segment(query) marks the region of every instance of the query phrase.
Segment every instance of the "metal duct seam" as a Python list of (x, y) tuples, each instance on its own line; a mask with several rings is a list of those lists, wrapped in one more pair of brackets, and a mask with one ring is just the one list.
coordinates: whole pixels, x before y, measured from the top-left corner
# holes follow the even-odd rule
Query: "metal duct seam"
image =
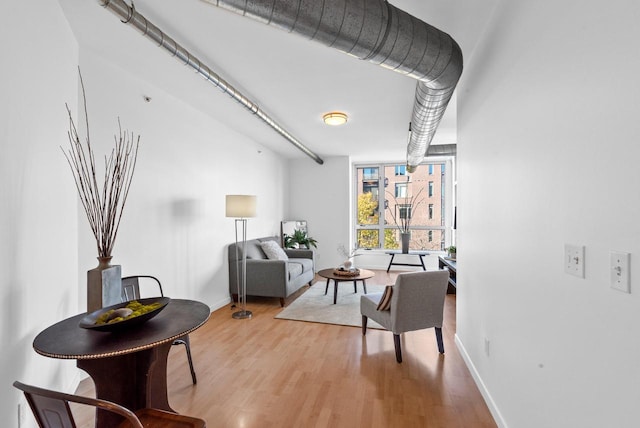
[(97, 0), (100, 4), (120, 17), (122, 22), (134, 26), (146, 37), (152, 40), (186, 65), (191, 67), (203, 77), (250, 111), (297, 148), (319, 164), (325, 163), (319, 156), (309, 149), (274, 120), (257, 105), (222, 78), (156, 26), (150, 22), (133, 7), (128, 6), (123, 0)]
[(410, 171), (415, 170), (426, 154), (462, 72), (463, 64), (462, 53), (457, 43), (447, 34), (390, 4), (384, 0), (201, 0), (208, 3), (257, 20), (271, 26), (301, 35), (354, 56), (406, 75), (418, 80), (411, 122), (413, 131), (407, 146), (407, 164)]
[(457, 152), (457, 144), (432, 144), (427, 151), (426, 155), (427, 157), (446, 156), (455, 156)]

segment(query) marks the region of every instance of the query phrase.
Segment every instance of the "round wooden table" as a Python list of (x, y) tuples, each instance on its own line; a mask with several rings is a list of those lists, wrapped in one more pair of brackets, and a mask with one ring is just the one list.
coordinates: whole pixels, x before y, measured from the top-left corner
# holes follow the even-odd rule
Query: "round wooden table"
[[(143, 408), (155, 408), (174, 412), (168, 404), (167, 389), (167, 358), (173, 341), (197, 329), (208, 320), (210, 313), (209, 307), (203, 303), (190, 300), (172, 299), (166, 307), (157, 315), (144, 323), (123, 331), (106, 332), (96, 331), (79, 327), (79, 323), (88, 313), (84, 313), (68, 318), (49, 327), (37, 335), (33, 343), (34, 350), (39, 354), (53, 358), (77, 360), (77, 367), (87, 372), (94, 382), (97, 398), (113, 401), (133, 411)], [(121, 422), (120, 416), (99, 409), (96, 418), (96, 427), (112, 427)]]
[(362, 281), (364, 291), (365, 295), (367, 293), (366, 286), (366, 279), (369, 279), (375, 276), (375, 273), (371, 271), (363, 269), (359, 269), (359, 275), (355, 276), (340, 275), (335, 273), (333, 268), (319, 270), (318, 275), (327, 279), (325, 290), (325, 295), (327, 294), (330, 281), (334, 280), (334, 298), (333, 303), (336, 304), (337, 300), (338, 284), (341, 282), (353, 282), (354, 286), (354, 293), (357, 293), (357, 281)]

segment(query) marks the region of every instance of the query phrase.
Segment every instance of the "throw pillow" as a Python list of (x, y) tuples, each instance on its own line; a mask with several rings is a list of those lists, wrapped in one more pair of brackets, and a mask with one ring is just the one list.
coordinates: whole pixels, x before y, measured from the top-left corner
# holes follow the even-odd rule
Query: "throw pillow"
[(377, 310), (381, 311), (390, 310), (391, 300), (392, 295), (393, 291), (393, 286), (391, 285), (387, 285), (383, 294), (378, 304), (377, 309)]
[(268, 240), (269, 241), (264, 241), (260, 244), (262, 249), (269, 259), (276, 260), (288, 260), (288, 256), (281, 247), (280, 247), (276, 241)]

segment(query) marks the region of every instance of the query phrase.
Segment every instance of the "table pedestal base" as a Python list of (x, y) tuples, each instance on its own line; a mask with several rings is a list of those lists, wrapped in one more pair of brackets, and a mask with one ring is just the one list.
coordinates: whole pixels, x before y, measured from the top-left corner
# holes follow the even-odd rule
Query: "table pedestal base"
[[(168, 342), (149, 349), (112, 357), (97, 359), (81, 359), (77, 361), (77, 366), (88, 373), (94, 382), (97, 398), (103, 399), (114, 402), (134, 411), (144, 408), (155, 408), (175, 412), (169, 405), (167, 391), (167, 360), (172, 344)], [(114, 413), (98, 410), (96, 414), (96, 428), (111, 428), (121, 423), (123, 419)]]

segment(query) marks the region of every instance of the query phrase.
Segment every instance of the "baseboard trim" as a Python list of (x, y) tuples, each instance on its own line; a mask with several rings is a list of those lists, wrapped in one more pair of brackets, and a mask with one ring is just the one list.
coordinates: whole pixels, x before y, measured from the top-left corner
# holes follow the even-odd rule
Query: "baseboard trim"
[(477, 370), (458, 335), (456, 333), (455, 338), (455, 342), (458, 349), (477, 386), (487, 405), (498, 427), (503, 428), (508, 428), (508, 427), (497, 406)]
[(210, 307), (210, 311), (213, 312), (221, 308), (230, 304), (231, 302), (231, 297), (227, 297), (229, 298), (222, 299), (216, 302), (209, 306)]

